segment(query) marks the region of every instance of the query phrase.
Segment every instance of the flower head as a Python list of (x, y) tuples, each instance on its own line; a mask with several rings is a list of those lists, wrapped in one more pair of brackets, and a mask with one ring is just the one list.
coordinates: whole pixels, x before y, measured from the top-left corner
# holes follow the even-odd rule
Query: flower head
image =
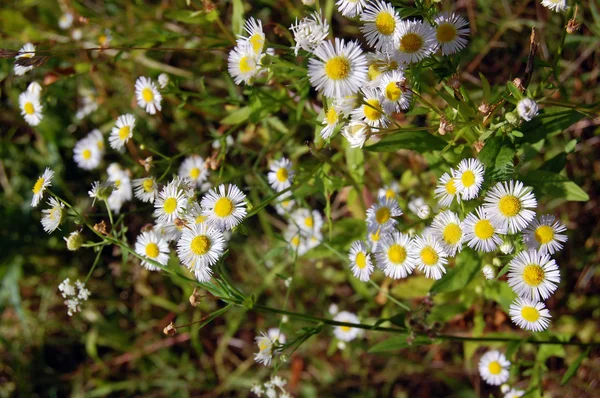
[(221, 184), (218, 188), (212, 189), (202, 198), (201, 203), (203, 210), (203, 214), (208, 218), (208, 222), (214, 225), (221, 230), (230, 230), (242, 222), (247, 213), (245, 201), (246, 196), (238, 187), (232, 184), (227, 185)]
[[(167, 241), (163, 239), (154, 231), (141, 233), (137, 238), (135, 245), (135, 252), (140, 255), (156, 262), (164, 266), (166, 265), (169, 259), (169, 249)], [(145, 260), (140, 264), (150, 271), (159, 271), (161, 268)]]
[(521, 181), (511, 181), (507, 182), (500, 182), (490, 189), (484, 199), (484, 207), (486, 211), (490, 216), (492, 221), (500, 225), (510, 233), (513, 234), (525, 229), (534, 218), (536, 214), (531, 209), (537, 208), (537, 201), (530, 188), (524, 186)]
[(269, 183), (274, 190), (278, 192), (286, 189), (290, 187), (292, 183), (294, 175), (294, 172), (292, 168), (292, 164), (287, 158), (282, 158), (273, 162), (270, 167), (270, 171), (268, 174), (268, 179)]
[(507, 381), (509, 377), (509, 368), (511, 364), (501, 352), (494, 350), (485, 353), (481, 358), (478, 366), (480, 375), (487, 384), (498, 386)]
[(120, 151), (124, 151), (124, 146), (133, 135), (133, 131), (136, 123), (134, 115), (130, 114), (126, 114), (118, 117), (115, 125), (112, 129), (109, 138), (109, 142), (111, 147)]
[[(361, 329), (356, 328), (349, 326), (334, 326), (334, 334), (336, 338), (342, 341), (348, 342), (353, 340), (360, 336), (362, 333)], [(345, 311), (340, 311), (334, 316), (333, 320), (339, 322), (349, 323), (354, 324), (360, 324), (360, 321), (356, 315), (352, 313)]]
[(371, 255), (368, 251), (367, 245), (362, 241), (355, 241), (351, 246), (349, 251), (350, 267), (354, 276), (360, 280), (364, 282), (368, 281), (373, 270), (373, 263), (371, 257)]
[(535, 332), (539, 332), (548, 328), (549, 324), (550, 313), (546, 308), (544, 303), (535, 301), (529, 299), (518, 297), (510, 306), (509, 314), (513, 322), (514, 323), (523, 329)]
[(189, 268), (194, 274), (198, 281), (202, 282), (206, 282), (210, 280), (212, 273), (212, 268), (217, 262), (223, 253), (225, 248), (225, 240), (222, 232), (218, 229), (206, 223), (201, 223), (184, 228), (183, 233), (177, 244), (177, 250), (178, 256), (183, 265)]
[[(31, 43), (26, 43), (19, 51), (19, 52), (15, 59), (26, 58), (34, 58), (35, 54), (36, 47)], [(25, 66), (19, 65), (15, 63), (14, 70), (15, 74), (19, 76), (23, 75), (34, 68), (36, 66)]]
[(50, 208), (42, 211), (43, 217), (41, 221), (44, 231), (48, 233), (51, 233), (57, 229), (63, 221), (66, 214), (64, 207), (64, 204), (53, 197), (51, 197), (48, 202)]
[(136, 97), (138, 105), (139, 106), (145, 109), (147, 113), (154, 115), (157, 111), (161, 111), (161, 106), (162, 96), (158, 90), (155, 83), (149, 78), (145, 77), (139, 77), (136, 81), (135, 85)]
[(43, 108), (40, 102), (40, 98), (38, 93), (30, 91), (27, 91), (20, 94), (19, 99), (19, 105), (21, 110), (21, 114), (23, 115), (25, 120), (29, 125), (33, 126), (37, 126), (41, 121), (43, 117), (42, 112)]
[(376, 251), (376, 258), (378, 267), (381, 268), (385, 275), (394, 279), (398, 279), (405, 278), (414, 271), (416, 264), (416, 260), (413, 249), (413, 241), (408, 235), (398, 232), (394, 232), (390, 234), (384, 234), (377, 244)]
[(294, 35), (294, 40), (296, 43), (294, 47), (294, 52), (297, 57), (300, 48), (310, 53), (312, 53), (325, 39), (329, 33), (329, 26), (319, 13), (315, 12), (308, 17), (304, 18), (300, 21), (296, 20), (295, 24), (291, 25), (290, 29)]
[(178, 173), (181, 178), (188, 179), (196, 188), (200, 188), (207, 179), (209, 175), (209, 171), (205, 163), (205, 161), (201, 156), (197, 155), (191, 155), (184, 160), (179, 169), (179, 173)]
[(561, 232), (567, 231), (565, 225), (559, 221), (556, 221), (554, 215), (543, 215), (539, 218), (532, 221), (523, 233), (523, 241), (529, 249), (537, 250), (542, 254), (553, 254), (559, 251), (563, 248), (563, 244), (567, 241), (567, 236)]
[(465, 48), (467, 44), (467, 37), (470, 31), (468, 27), (468, 23), (464, 18), (453, 13), (441, 13), (435, 17), (434, 21), (436, 25), (435, 29), (437, 42), (442, 51), (442, 55), (446, 55), (453, 54)]
[(425, 235), (415, 237), (413, 241), (412, 250), (412, 255), (415, 259), (416, 265), (420, 271), (424, 272), (427, 278), (437, 279), (441, 279), (446, 270), (444, 266), (447, 264), (447, 254), (444, 250), (441, 243), (431, 234), (423, 234)]
[(436, 40), (436, 32), (428, 23), (416, 20), (410, 21), (401, 21), (398, 33), (398, 41), (396, 57), (399, 63), (409, 64), (418, 62), (425, 58), (430, 56), (435, 50), (437, 45)]
[(43, 197), (46, 188), (52, 185), (52, 179), (54, 175), (54, 171), (49, 168), (46, 168), (43, 174), (36, 181), (32, 189), (33, 195), (31, 206), (36, 208)]
[(364, 35), (368, 45), (374, 47), (376, 51), (389, 50), (393, 50), (398, 44), (401, 21), (399, 15), (391, 4), (379, 0), (367, 4), (361, 15), (361, 20), (365, 23), (360, 29)]
[(558, 283), (560, 283), (560, 273), (557, 265), (554, 259), (551, 259), (549, 255), (540, 253), (534, 250), (530, 250), (521, 252), (513, 258), (509, 264), (508, 283), (517, 294), (521, 297), (533, 300), (545, 300), (551, 296), (557, 288)]

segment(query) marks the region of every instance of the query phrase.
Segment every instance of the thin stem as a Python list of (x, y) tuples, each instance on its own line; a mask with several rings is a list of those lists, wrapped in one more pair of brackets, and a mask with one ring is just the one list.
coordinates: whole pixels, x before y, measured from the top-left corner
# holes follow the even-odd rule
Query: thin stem
[(109, 218), (111, 225), (111, 229), (115, 230), (114, 229), (114, 223), (111, 209), (110, 208), (109, 204), (107, 199), (104, 200), (106, 206), (109, 217)]
[[(104, 246), (102, 246), (98, 251), (93, 264), (85, 279), (84, 283), (87, 283), (92, 274), (95, 269), (95, 268), (99, 261), (101, 254), (103, 250)], [(106, 244), (106, 242), (101, 242), (104, 244)]]
[(396, 299), (392, 296), (391, 296), (387, 290), (388, 289), (383, 289), (376, 283), (372, 280), (369, 280), (369, 283), (372, 285), (385, 295), (388, 299), (400, 307), (404, 309), (409, 312), (411, 311), (411, 308)]

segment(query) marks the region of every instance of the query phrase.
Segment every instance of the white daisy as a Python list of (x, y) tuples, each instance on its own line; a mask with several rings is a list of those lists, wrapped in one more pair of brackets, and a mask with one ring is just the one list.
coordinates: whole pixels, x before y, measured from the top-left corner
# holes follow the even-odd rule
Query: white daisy
[(403, 71), (395, 70), (397, 71), (388, 72), (382, 75), (379, 84), (379, 88), (382, 94), (382, 101), (381, 103), (386, 113), (393, 113), (408, 109), (410, 105), (412, 94), (410, 90), (405, 89), (406, 85), (406, 80)]
[(367, 41), (368, 45), (374, 47), (377, 51), (386, 50), (392, 50), (397, 44), (400, 25), (401, 21), (399, 16), (392, 5), (388, 3), (377, 0), (374, 2), (368, 3), (361, 15), (361, 21), (366, 22), (360, 29)]
[(88, 193), (89, 196), (94, 199), (92, 205), (94, 205), (96, 199), (107, 200), (113, 191), (116, 189), (114, 181), (106, 181), (101, 183), (98, 181), (92, 182), (92, 186)]
[(41, 121), (43, 117), (42, 113), (43, 107), (40, 102), (40, 98), (38, 94), (29, 91), (25, 91), (19, 95), (19, 105), (21, 110), (21, 114), (23, 115), (25, 120), (29, 125), (33, 126), (37, 126)]
[(145, 109), (147, 113), (154, 115), (157, 111), (161, 111), (161, 105), (162, 97), (155, 84), (150, 78), (144, 77), (139, 77), (136, 81), (135, 85), (136, 97), (138, 105), (139, 106)]
[(364, 8), (368, 2), (367, 0), (337, 0), (336, 4), (340, 13), (345, 17), (352, 18), (361, 14)]
[(542, 0), (542, 5), (547, 8), (555, 12), (559, 12), (567, 10), (569, 8), (566, 0)]
[(115, 127), (113, 127), (109, 136), (109, 142), (111, 147), (118, 150), (122, 152), (124, 150), (124, 146), (133, 135), (133, 131), (136, 123), (134, 115), (130, 114), (126, 114), (118, 117), (116, 122)]
[(333, 105), (335, 106), (336, 110), (340, 115), (340, 117), (349, 117), (354, 109), (355, 109), (359, 102), (359, 95), (355, 93), (355, 94), (350, 95), (339, 98), (333, 98)]
[[(168, 243), (152, 230), (151, 232), (144, 232), (138, 235), (135, 246), (135, 250), (137, 254), (148, 258), (164, 266), (166, 266), (169, 259), (169, 248)], [(159, 271), (161, 268), (147, 261), (142, 261), (141, 265), (151, 271)]]
[(474, 212), (467, 215), (463, 222), (462, 227), (464, 235), (464, 241), (467, 241), (468, 246), (478, 251), (489, 252), (494, 251), (502, 243), (502, 239), (497, 235), (506, 233), (502, 228), (492, 221), (490, 216), (486, 212), (484, 208), (480, 206)]
[(334, 43), (327, 41), (323, 42), (314, 52), (314, 57), (309, 60), (308, 71), (308, 75), (312, 86), (329, 98), (339, 98), (354, 94), (362, 87), (367, 78), (367, 63), (366, 58), (357, 42), (353, 41), (347, 43), (336, 37)]
[(254, 52), (252, 46), (248, 43), (241, 43), (230, 51), (228, 58), (228, 69), (229, 73), (234, 80), (235, 84), (239, 85), (243, 83), (250, 84), (253, 77), (255, 77), (260, 71), (259, 59)]
[(46, 188), (51, 186), (51, 181), (54, 175), (54, 171), (47, 167), (44, 172), (36, 181), (32, 189), (33, 195), (32, 201), (31, 203), (31, 207), (37, 207), (37, 206), (43, 197)]
[(206, 166), (205, 161), (201, 156), (197, 155), (191, 155), (184, 160), (181, 165), (179, 169), (179, 177), (187, 179), (191, 181), (195, 187), (200, 188), (207, 179), (209, 174), (209, 170)]
[(549, 311), (543, 302), (539, 302), (524, 298), (518, 297), (510, 306), (509, 314), (513, 322), (521, 328), (529, 331), (538, 332), (542, 331), (548, 328), (551, 316)]
[(470, 200), (476, 198), (478, 194), (484, 179), (484, 166), (479, 160), (472, 158), (468, 159), (463, 159), (458, 165), (457, 170), (453, 170), (452, 174), (457, 192), (460, 193), (463, 200)]
[(376, 254), (377, 267), (381, 268), (385, 275), (394, 279), (405, 278), (413, 272), (415, 268), (416, 259), (413, 252), (412, 247), (413, 243), (411, 238), (405, 234), (397, 232), (383, 235), (377, 245)]
[(510, 375), (509, 372), (509, 368), (511, 364), (507, 359), (504, 354), (496, 350), (492, 350), (485, 353), (481, 358), (478, 367), (481, 376), (487, 384), (498, 386), (507, 381)]
[(116, 189), (114, 189), (108, 198), (108, 205), (115, 213), (119, 213), (121, 208), (124, 203), (132, 199), (132, 191), (130, 178), (128, 173), (119, 167), (113, 167), (119, 165), (112, 163), (108, 170), (108, 180), (113, 182)]
[(363, 95), (362, 104), (352, 112), (352, 119), (362, 121), (369, 125), (375, 127), (385, 128), (388, 124), (388, 120), (384, 110), (383, 111), (382, 102), (383, 98), (377, 90), (368, 88), (362, 88)]
[(59, 18), (59, 27), (64, 30), (68, 29), (72, 26), (73, 20), (74, 18), (72, 13), (68, 12), (64, 14)]
[(415, 259), (415, 263), (419, 270), (425, 273), (426, 278), (441, 279), (446, 270), (444, 266), (448, 263), (447, 258), (447, 254), (444, 250), (440, 242), (431, 234), (423, 234), (425, 235), (414, 237), (411, 249), (412, 255)]
[(382, 231), (377, 231), (373, 233), (367, 232), (367, 241), (368, 241), (371, 252), (376, 253), (379, 248), (382, 236), (388, 235), (385, 233), (380, 232)]
[(132, 185), (134, 192), (135, 197), (144, 202), (150, 203), (154, 203), (155, 200), (158, 194), (158, 185), (154, 177), (150, 176), (148, 177), (136, 179), (132, 181)]
[(543, 215), (538, 219), (534, 219), (523, 233), (523, 241), (529, 249), (534, 249), (543, 254), (553, 254), (559, 251), (563, 248), (563, 244), (567, 241), (567, 236), (561, 233), (567, 230), (564, 224), (559, 221), (556, 221), (554, 215)]
[(513, 388), (506, 392), (506, 393), (503, 398), (518, 398), (522, 397), (525, 393), (525, 392), (526, 391)]
[(226, 186), (222, 183), (218, 188), (209, 190), (207, 194), (202, 198), (201, 203), (203, 210), (203, 215), (207, 216), (209, 222), (222, 230), (230, 230), (242, 222), (247, 213), (245, 200), (246, 196), (237, 186), (230, 184)]
[(178, 218), (182, 218), (187, 204), (187, 199), (182, 190), (177, 185), (175, 180), (169, 183), (168, 185), (163, 188), (154, 202), (155, 210), (153, 215), (157, 220), (157, 222), (165, 224), (172, 223)]
[(244, 29), (247, 35), (246, 37), (242, 36), (238, 36), (238, 40), (237, 41), (238, 45), (245, 44), (249, 44), (253, 51), (256, 57), (259, 57), (263, 51), (264, 46), (265, 42), (265, 35), (263, 31), (262, 24), (260, 20), (250, 17), (244, 24)]
[(434, 219), (431, 226), (434, 237), (437, 238), (446, 252), (451, 258), (462, 250), (462, 244), (464, 236), (461, 222), (457, 214), (456, 214), (451, 211), (447, 210), (438, 214)]
[(402, 21), (399, 27), (398, 38), (397, 55), (398, 62), (407, 64), (416, 63), (429, 56), (435, 51), (437, 43), (435, 38), (436, 34), (435, 30), (427, 23), (422, 21), (412, 20), (414, 21)]
[(255, 340), (259, 350), (259, 352), (255, 354), (255, 361), (266, 366), (270, 366), (271, 362), (273, 358), (277, 353), (281, 352), (280, 342), (277, 336), (272, 336), (269, 334), (261, 332), (259, 336), (256, 336)]
[(321, 137), (326, 140), (330, 138), (341, 120), (342, 115), (341, 112), (336, 105), (333, 103), (328, 106), (327, 111), (324, 116), (322, 123), (325, 127), (323, 127), (320, 133)]
[(292, 168), (292, 164), (289, 160), (285, 158), (280, 159), (272, 162), (270, 167), (270, 171), (268, 174), (268, 179), (269, 183), (274, 190), (278, 192), (282, 191), (290, 187), (294, 176), (294, 172)]
[(383, 188), (379, 188), (378, 191), (377, 196), (380, 197), (384, 196), (389, 199), (398, 199), (398, 196), (400, 192), (400, 188), (399, 184), (395, 181), (392, 181), (389, 185), (385, 185)]
[(105, 150), (104, 138), (102, 133), (99, 129), (94, 129), (86, 135), (85, 139), (87, 139), (94, 143), (99, 151), (101, 156), (104, 154)]
[(297, 227), (293, 225), (289, 225), (285, 231), (283, 237), (284, 241), (288, 243), (291, 249), (291, 253), (295, 256), (295, 255), (300, 256), (304, 255), (309, 249), (307, 243), (306, 233), (302, 233)]
[[(349, 326), (335, 326), (333, 332), (336, 338), (342, 341), (348, 342), (354, 340), (362, 334), (362, 330), (360, 329)], [(361, 322), (356, 315), (347, 311), (340, 311), (334, 316), (333, 320), (339, 322), (354, 324), (358, 324)]]
[(372, 233), (379, 231), (383, 233), (387, 232), (393, 229), (398, 222), (394, 217), (400, 217), (403, 213), (399, 206), (398, 202), (395, 199), (383, 197), (379, 197), (377, 202), (372, 205), (366, 212), (366, 222), (368, 227), (368, 231)]
[(363, 121), (357, 120), (353, 120), (347, 125), (346, 125), (342, 131), (342, 135), (347, 139), (349, 143), (351, 148), (362, 148), (362, 147), (372, 132), (371, 126)]
[(531, 121), (534, 117), (538, 115), (538, 106), (536, 102), (532, 99), (526, 97), (520, 100), (517, 105), (517, 111), (519, 115), (523, 120), (527, 121)]
[(368, 281), (373, 270), (373, 266), (371, 256), (367, 249), (367, 245), (362, 241), (355, 241), (351, 246), (349, 251), (350, 267), (352, 272), (355, 277), (364, 282)]
[(560, 273), (557, 265), (554, 259), (551, 259), (549, 255), (540, 253), (534, 250), (530, 250), (521, 252), (514, 257), (509, 264), (508, 280), (507, 281), (515, 293), (522, 297), (537, 301), (541, 300), (545, 300), (551, 296), (557, 288), (560, 281)]
[(174, 242), (179, 240), (182, 236), (183, 230), (186, 226), (179, 223), (175, 224), (176, 223), (156, 223), (153, 228), (153, 229), (157, 234), (159, 236), (163, 239), (168, 242)]
[(60, 202), (53, 197), (50, 197), (48, 202), (47, 202), (50, 207), (51, 208), (42, 210), (43, 216), (41, 220), (41, 223), (45, 232), (50, 233), (56, 230), (60, 225), (66, 213), (64, 209), (64, 203)]
[(86, 137), (78, 141), (74, 147), (74, 153), (73, 158), (77, 165), (79, 167), (86, 170), (90, 170), (94, 169), (98, 167), (102, 159), (102, 154), (98, 148), (97, 142), (93, 140), (86, 136)]
[(323, 218), (319, 211), (315, 210), (310, 210), (305, 208), (301, 208), (296, 210), (290, 215), (292, 222), (303, 234), (305, 236), (311, 235), (314, 231), (320, 231), (323, 225)]
[(183, 265), (187, 266), (194, 274), (198, 281), (203, 282), (208, 282), (212, 274), (212, 268), (217, 262), (224, 251), (225, 244), (225, 240), (221, 231), (214, 227), (206, 223), (202, 223), (189, 226), (183, 230), (183, 234), (177, 243), (177, 250), (178, 256)]
[(294, 40), (296, 43), (294, 47), (294, 53), (296, 57), (300, 49), (304, 50), (311, 53), (325, 40), (329, 33), (329, 26), (319, 13), (315, 12), (309, 16), (304, 18), (300, 21), (296, 20), (295, 24), (290, 26), (290, 30), (294, 35)]
[(441, 13), (435, 17), (434, 21), (437, 26), (435, 28), (437, 41), (442, 51), (442, 55), (447, 55), (456, 53), (465, 48), (468, 42), (466, 38), (470, 32), (467, 21), (464, 18), (453, 13)]
[[(440, 206), (445, 207), (449, 207), (452, 203), (455, 198), (459, 204), (461, 200), (460, 195), (457, 190), (455, 180), (450, 174), (444, 173), (440, 178), (436, 188), (434, 192)], [(452, 175), (455, 170), (451, 170)]]
[(487, 213), (491, 216), (492, 220), (508, 230), (511, 234), (516, 233), (526, 228), (535, 216), (534, 211), (528, 210), (537, 208), (537, 201), (530, 188), (524, 186), (521, 181), (511, 181), (507, 182), (499, 182), (494, 187), (489, 190), (484, 199), (484, 207)]
[[(24, 58), (31, 58), (35, 56), (35, 52), (36, 48), (32, 43), (26, 43), (19, 51), (18, 55), (16, 55), (15, 59)], [(34, 66), (25, 66), (14, 64), (14, 70), (15, 74), (19, 76), (23, 75), (34, 68)]]
[(290, 213), (296, 204), (292, 197), (291, 191), (290, 193), (289, 191), (279, 197), (279, 202), (275, 203), (275, 208), (278, 214), (282, 215), (286, 215)]

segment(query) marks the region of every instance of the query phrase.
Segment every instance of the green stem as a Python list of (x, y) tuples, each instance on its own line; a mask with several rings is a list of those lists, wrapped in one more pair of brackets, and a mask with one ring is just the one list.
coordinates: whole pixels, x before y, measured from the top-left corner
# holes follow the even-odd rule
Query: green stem
[[(93, 264), (85, 279), (84, 283), (87, 283), (92, 274), (95, 269), (95, 268), (99, 261), (101, 254), (103, 250), (103, 245), (98, 251)], [(106, 242), (103, 242), (101, 243), (106, 244)]]

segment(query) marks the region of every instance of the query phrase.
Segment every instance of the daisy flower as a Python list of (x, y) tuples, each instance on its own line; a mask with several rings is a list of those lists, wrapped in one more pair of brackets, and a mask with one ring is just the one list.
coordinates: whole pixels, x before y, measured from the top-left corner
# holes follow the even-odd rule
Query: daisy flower
[(538, 106), (536, 102), (532, 99), (528, 98), (522, 98), (518, 103), (516, 108), (519, 115), (523, 120), (527, 121), (531, 121), (534, 117), (538, 115)]
[[(335, 326), (333, 332), (336, 338), (342, 341), (348, 342), (353, 340), (360, 336), (362, 333), (361, 329), (356, 328), (348, 326)], [(334, 316), (333, 321), (348, 323), (355, 324), (361, 323), (356, 315), (347, 311), (340, 311)]]
[(88, 193), (89, 196), (94, 199), (92, 206), (94, 205), (96, 199), (107, 200), (111, 194), (116, 188), (113, 181), (106, 181), (101, 183), (98, 181), (92, 182), (92, 186)]
[(42, 211), (43, 215), (41, 223), (45, 232), (51, 233), (57, 229), (60, 225), (65, 215), (64, 204), (60, 202), (53, 197), (51, 197), (47, 203), (50, 207), (49, 209), (45, 209)]
[[(32, 43), (26, 43), (19, 51), (18, 55), (16, 55), (15, 59), (24, 58), (31, 58), (35, 56), (35, 52), (36, 48)], [(14, 70), (15, 74), (19, 76), (23, 75), (34, 68), (34, 66), (25, 66), (14, 64)]]
[(293, 225), (289, 225), (284, 233), (283, 237), (285, 241), (289, 244), (294, 255), (301, 256), (305, 254), (309, 249), (307, 242), (306, 234), (301, 232), (298, 228)]
[(241, 222), (247, 214), (245, 200), (246, 196), (238, 187), (232, 184), (227, 185), (221, 184), (218, 188), (209, 190), (207, 194), (202, 198), (201, 203), (203, 210), (203, 215), (207, 216), (209, 222), (222, 230), (231, 230)]
[(73, 20), (74, 18), (72, 13), (68, 12), (64, 14), (59, 18), (59, 27), (64, 30), (68, 29), (72, 26)]
[(74, 147), (73, 154), (74, 152), (73, 158), (77, 165), (79, 167), (86, 170), (90, 170), (94, 169), (98, 167), (102, 159), (102, 155), (98, 147), (96, 142), (92, 140), (88, 137), (85, 137), (77, 142)]
[(434, 237), (439, 240), (443, 248), (449, 256), (453, 257), (454, 256), (461, 251), (462, 247), (463, 237), (464, 237), (460, 219), (457, 214), (456, 214), (451, 211), (447, 210), (438, 214), (434, 219), (431, 226)]
[(295, 200), (292, 199), (292, 195), (291, 192), (286, 192), (286, 193), (279, 196), (279, 202), (275, 204), (275, 208), (278, 214), (283, 215), (289, 214), (295, 205)]
[(294, 36), (294, 40), (296, 43), (294, 47), (295, 56), (297, 56), (300, 49), (302, 49), (312, 54), (316, 48), (325, 40), (329, 33), (329, 26), (319, 13), (315, 12), (308, 17), (304, 18), (300, 21), (296, 20), (295, 24), (291, 25), (290, 29)]
[(177, 243), (177, 250), (178, 256), (183, 265), (187, 266), (194, 274), (198, 281), (203, 282), (209, 282), (212, 272), (211, 268), (217, 262), (224, 251), (225, 244), (225, 240), (222, 232), (216, 228), (206, 223), (199, 224), (191, 225), (183, 230), (183, 234)]
[(97, 148), (101, 155), (103, 155), (105, 151), (104, 138), (102, 133), (99, 129), (95, 129), (93, 130), (87, 134), (85, 138), (89, 140), (95, 144)]
[(412, 247), (412, 240), (408, 235), (397, 232), (383, 235), (377, 245), (376, 256), (377, 266), (381, 268), (385, 275), (394, 279), (405, 278), (413, 272), (415, 268), (416, 259), (413, 254)]
[(335, 104), (330, 104), (324, 116), (322, 123), (325, 127), (323, 127), (320, 133), (321, 137), (326, 140), (330, 138), (338, 125), (341, 119), (342, 114), (341, 113)]
[(230, 52), (228, 58), (228, 69), (229, 73), (234, 80), (235, 84), (239, 85), (243, 83), (250, 84), (253, 77), (255, 77), (260, 71), (259, 66), (260, 68), (259, 60), (254, 53), (252, 46), (248, 43), (241, 43)]
[(118, 150), (122, 152), (124, 150), (124, 146), (133, 135), (133, 131), (136, 123), (134, 115), (130, 114), (126, 114), (118, 117), (115, 127), (112, 128), (109, 138), (109, 142), (111, 147)]
[(397, 70), (383, 74), (380, 80), (379, 87), (382, 94), (382, 105), (386, 113), (393, 113), (408, 109), (410, 105), (410, 101), (412, 96), (412, 91), (402, 88), (406, 86), (406, 80), (402, 71)]
[(282, 158), (272, 163), (268, 175), (268, 179), (269, 183), (274, 190), (278, 192), (282, 191), (290, 187), (294, 176), (294, 172), (292, 169), (292, 164), (287, 158)]
[[(151, 231), (152, 232), (144, 232), (138, 235), (135, 246), (136, 253), (142, 256), (152, 260), (164, 266), (166, 266), (169, 259), (169, 250), (168, 243), (164, 240), (155, 232)], [(142, 261), (141, 265), (151, 271), (159, 271), (161, 268), (147, 261)]]
[(33, 195), (32, 201), (31, 203), (31, 207), (37, 207), (37, 206), (43, 197), (46, 188), (51, 186), (51, 181), (54, 175), (54, 171), (47, 167), (44, 172), (36, 181), (32, 189)]
[(448, 55), (456, 53), (466, 47), (467, 43), (467, 37), (470, 31), (468, 27), (468, 22), (463, 17), (455, 15), (454, 13), (441, 13), (435, 17), (434, 21), (437, 26), (435, 27), (437, 41), (442, 51), (442, 55)]
[(377, 231), (373, 233), (367, 232), (367, 240), (369, 244), (371, 252), (376, 253), (379, 247), (381, 241), (382, 235), (385, 236), (386, 234), (384, 233), (382, 234), (381, 231)]
[(354, 94), (362, 87), (367, 77), (367, 62), (359, 44), (354, 41), (348, 43), (336, 37), (334, 43), (327, 41), (323, 42), (314, 52), (314, 57), (309, 60), (308, 71), (308, 75), (312, 86), (329, 98), (339, 98)]
[(146, 112), (152, 115), (154, 115), (157, 111), (161, 111), (161, 103), (162, 97), (155, 84), (150, 78), (144, 77), (139, 77), (136, 81), (135, 86), (136, 96), (137, 102), (139, 107), (145, 108)]
[(372, 132), (371, 128), (368, 124), (363, 121), (359, 120), (352, 120), (342, 131), (342, 135), (346, 138), (349, 143), (351, 148), (362, 148), (368, 137)]
[(209, 171), (205, 164), (205, 160), (201, 156), (197, 155), (193, 155), (186, 158), (181, 165), (178, 173), (181, 178), (187, 179), (191, 181), (195, 187), (200, 188), (207, 179), (209, 174)]
[(260, 56), (263, 51), (264, 46), (265, 42), (265, 34), (264, 34), (261, 21), (251, 17), (244, 22), (244, 29), (248, 36), (246, 37), (242, 36), (238, 36), (237, 44), (249, 44), (256, 57)]
[(547, 8), (555, 12), (560, 12), (565, 10), (568, 9), (567, 1), (565, 0), (542, 0), (542, 5)]
[(150, 176), (144, 178), (136, 179), (132, 181), (132, 185), (134, 192), (135, 197), (144, 202), (150, 203), (154, 203), (155, 200), (158, 194), (158, 186), (154, 177)]
[(401, 21), (399, 16), (391, 4), (377, 0), (374, 2), (368, 3), (361, 15), (361, 21), (366, 22), (360, 29), (366, 39), (369, 46), (374, 47), (377, 51), (393, 49), (397, 44), (400, 25)]
[(425, 235), (415, 237), (413, 241), (412, 250), (412, 255), (415, 259), (415, 263), (419, 270), (425, 273), (426, 278), (441, 279), (446, 270), (444, 266), (448, 262), (446, 258), (447, 254), (444, 250), (440, 242), (431, 234), (423, 234)]
[(315, 231), (320, 231), (323, 225), (323, 218), (318, 210), (310, 210), (305, 208), (301, 208), (294, 211), (291, 215), (291, 219), (294, 225), (305, 235), (311, 234)]
[(153, 215), (159, 223), (173, 223), (175, 219), (183, 217), (183, 213), (187, 204), (187, 199), (182, 190), (177, 185), (175, 181), (171, 181), (168, 185), (163, 188), (154, 202), (155, 210)]
[(350, 267), (354, 276), (363, 282), (368, 281), (373, 270), (373, 266), (371, 257), (366, 244), (362, 241), (355, 241), (351, 246), (349, 251)]
[(337, 0), (336, 4), (340, 13), (345, 17), (352, 18), (361, 14), (364, 8), (368, 2), (367, 0)]
[(109, 166), (108, 173), (108, 180), (113, 182), (116, 189), (114, 189), (108, 198), (108, 205), (115, 213), (119, 213), (121, 208), (124, 203), (132, 199), (132, 191), (130, 178), (126, 171), (122, 170), (119, 166), (113, 163), (111, 166), (117, 166), (119, 167), (114, 167), (114, 172)]
[(557, 288), (558, 283), (560, 283), (560, 273), (557, 265), (554, 259), (551, 259), (549, 255), (540, 253), (534, 250), (530, 250), (521, 252), (514, 257), (509, 264), (508, 281), (509, 286), (521, 297), (537, 301), (545, 300), (551, 296)]
[(41, 121), (43, 117), (42, 112), (43, 108), (40, 102), (40, 98), (38, 94), (30, 91), (27, 91), (20, 94), (19, 99), (19, 105), (21, 110), (21, 114), (23, 115), (25, 120), (29, 125), (33, 126), (37, 126)]
[(352, 112), (352, 116), (353, 120), (359, 120), (364, 122), (371, 126), (384, 128), (388, 125), (388, 120), (384, 110), (382, 108), (382, 102), (383, 98), (377, 90), (366, 88), (362, 88), (363, 95), (363, 104)]
[(537, 208), (537, 201), (530, 188), (524, 186), (521, 181), (512, 181), (506, 182), (500, 182), (490, 189), (484, 199), (484, 207), (486, 211), (490, 216), (492, 220), (507, 229), (509, 233), (513, 234), (525, 229), (535, 216), (534, 211), (528, 210)]
[(399, 28), (398, 37), (397, 55), (398, 62), (407, 64), (416, 63), (429, 56), (436, 50), (436, 32), (430, 25), (425, 22), (414, 20), (412, 21), (401, 21)]
[(498, 386), (507, 381), (509, 377), (509, 368), (511, 364), (507, 359), (504, 354), (496, 350), (485, 352), (485, 354), (481, 357), (478, 367), (481, 376), (487, 384)]
[(513, 322), (521, 328), (529, 331), (538, 332), (542, 331), (548, 328), (549, 324), (549, 318), (551, 318), (550, 312), (546, 308), (544, 303), (535, 301), (529, 299), (518, 297), (510, 306), (509, 314)]
[(478, 194), (484, 179), (484, 166), (479, 160), (472, 158), (468, 159), (463, 159), (458, 165), (457, 170), (453, 170), (452, 174), (457, 192), (460, 193), (463, 200), (470, 200), (476, 198)]
[(468, 246), (478, 251), (489, 252), (494, 251), (502, 243), (502, 239), (497, 235), (506, 233), (502, 228), (495, 224), (482, 206), (475, 209), (475, 213), (469, 213), (463, 221), (462, 228), (464, 235), (464, 241), (467, 241)]
[[(445, 207), (449, 207), (452, 203), (455, 198), (459, 204), (461, 199), (456, 187), (455, 179), (451, 177), (451, 175), (445, 172), (440, 178), (438, 182), (437, 186), (434, 192), (440, 206)], [(451, 170), (452, 175), (455, 170)]]
[(398, 199), (398, 196), (397, 196), (400, 192), (400, 188), (399, 184), (395, 181), (393, 181), (388, 185), (384, 186), (383, 188), (379, 188), (377, 195), (380, 197), (384, 196), (388, 199)]
[(563, 244), (567, 241), (567, 236), (561, 233), (567, 230), (564, 224), (559, 221), (555, 221), (555, 217), (552, 215), (543, 215), (538, 219), (532, 221), (523, 233), (523, 241), (529, 249), (539, 250), (538, 251), (543, 254), (553, 254), (559, 251), (563, 248)]
[[(269, 333), (261, 332), (259, 336), (256, 336), (255, 340), (259, 350), (259, 352), (255, 354), (255, 361), (262, 364), (266, 366), (270, 366), (272, 360), (275, 354), (281, 352), (280, 344), (285, 344), (285, 336), (281, 334), (275, 335), (269, 328)], [(279, 339), (283, 337), (283, 343)]]
[(372, 205), (367, 211), (366, 216), (366, 222), (368, 227), (368, 231), (372, 233), (379, 231), (384, 233), (390, 231), (399, 222), (393, 218), (396, 217), (400, 217), (403, 213), (399, 206), (398, 202), (394, 199), (383, 197), (379, 197), (377, 202)]
[(526, 391), (513, 388), (512, 387), (504, 396), (504, 398), (518, 398), (522, 397), (525, 393), (525, 392)]

